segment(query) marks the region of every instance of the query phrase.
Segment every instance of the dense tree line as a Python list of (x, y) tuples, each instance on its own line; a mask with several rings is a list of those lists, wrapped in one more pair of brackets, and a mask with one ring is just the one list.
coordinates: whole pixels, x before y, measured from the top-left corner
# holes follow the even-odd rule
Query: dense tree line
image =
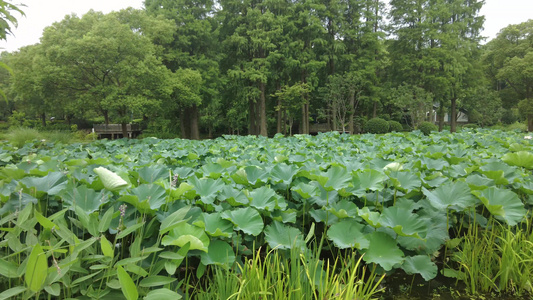
[(27, 116), (39, 117), (44, 127), (49, 116), (62, 116), (68, 121), (101, 117), (107, 122), (126, 124), (137, 118), (154, 131), (174, 133), (192, 139), (226, 133), (262, 135), (308, 133), (312, 123), (326, 123), (331, 130), (360, 132), (365, 121), (374, 117), (383, 117), (414, 127), (436, 114), (440, 128), (444, 127), (444, 114), (450, 114), (450, 129), (455, 132), (458, 111), (462, 110), (481, 125), (490, 125), (502, 120), (511, 122), (518, 118), (517, 108), (528, 121), (529, 130), (533, 130), (533, 21), (504, 28), (497, 38), (482, 46), (480, 33), (485, 18), (479, 15), (483, 0), (391, 0), (388, 5), (379, 0), (220, 0), (145, 0), (145, 10), (128, 9), (107, 14), (92, 11), (81, 17), (71, 15), (45, 29), (40, 44), (25, 47), (14, 53), (4, 53), (0, 59), (14, 70), (14, 76), (0, 75), (0, 85), (11, 100), (3, 110), (24, 111)]

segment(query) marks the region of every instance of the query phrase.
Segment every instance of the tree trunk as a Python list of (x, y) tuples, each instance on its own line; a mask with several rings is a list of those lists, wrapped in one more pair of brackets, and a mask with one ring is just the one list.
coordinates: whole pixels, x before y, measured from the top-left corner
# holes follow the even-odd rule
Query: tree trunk
[(251, 135), (255, 135), (257, 134), (256, 129), (256, 107), (255, 103), (251, 98), (249, 101), (249, 134)]
[(260, 82), (260, 93), (259, 112), (260, 126), (260, 130), (259, 134), (263, 136), (268, 136), (267, 129), (266, 108), (266, 98), (265, 93), (266, 85), (264, 82)]
[(277, 125), (276, 129), (277, 133), (282, 133), (282, 112), (281, 101), (278, 97), (277, 106), (278, 106), (277, 115)]
[(457, 113), (456, 104), (456, 98), (454, 95), (451, 100), (451, 107), (450, 126), (450, 131), (452, 132), (456, 132)]
[[(302, 105), (302, 126), (301, 133), (304, 134), (309, 134), (309, 97), (308, 93), (303, 94), (304, 101)], [(302, 84), (306, 84), (307, 80), (306, 70), (302, 70), (301, 79)]]
[(377, 117), (377, 108), (378, 104), (377, 101), (374, 101), (373, 104), (373, 110), (372, 117), (375, 118)]
[(193, 105), (189, 110), (190, 130), (190, 139), (196, 140), (200, 140), (199, 133), (199, 128), (198, 121), (199, 117), (198, 114), (198, 109), (197, 105)]
[(190, 129), (190, 117), (189, 112), (187, 108), (181, 110), (180, 115), (180, 124), (181, 134), (181, 138), (185, 139), (189, 139), (191, 130)]
[(110, 121), (109, 120), (109, 114), (107, 110), (105, 110), (104, 109), (103, 114), (105, 120), (105, 124), (108, 125), (109, 125)]
[(41, 122), (43, 127), (46, 127), (47, 123), (46, 125), (46, 117), (45, 113), (42, 113), (41, 116)]
[(528, 126), (528, 132), (533, 132), (533, 114), (528, 114), (527, 118)]
[(337, 131), (338, 127), (337, 129), (337, 106), (335, 101), (334, 99), (332, 106), (331, 113), (332, 111), (332, 129), (333, 131)]
[(350, 91), (350, 98), (349, 102), (350, 108), (349, 124), (348, 131), (351, 133), (349, 134), (354, 134), (354, 124), (355, 106), (355, 91)]
[(439, 127), (439, 131), (442, 131), (444, 127), (444, 106), (443, 102), (440, 102), (439, 110), (438, 115)]
[(121, 122), (121, 126), (123, 138), (129, 138), (127, 128), (127, 123), (123, 122), (122, 124)]

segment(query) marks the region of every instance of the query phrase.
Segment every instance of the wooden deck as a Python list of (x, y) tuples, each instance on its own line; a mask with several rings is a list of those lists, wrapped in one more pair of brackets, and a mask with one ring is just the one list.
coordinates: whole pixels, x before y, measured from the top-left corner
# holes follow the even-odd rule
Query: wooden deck
[[(93, 131), (97, 134), (99, 139), (103, 138), (107, 138), (114, 139), (123, 137), (122, 126), (121, 124), (93, 124)], [(128, 138), (134, 138), (141, 134), (141, 130), (139, 124), (127, 124), (127, 130)]]

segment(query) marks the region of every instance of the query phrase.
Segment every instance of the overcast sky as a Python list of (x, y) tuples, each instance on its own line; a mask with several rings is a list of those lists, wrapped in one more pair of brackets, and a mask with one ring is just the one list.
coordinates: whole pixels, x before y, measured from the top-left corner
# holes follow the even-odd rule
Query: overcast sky
[[(81, 16), (91, 9), (106, 13), (128, 7), (142, 8), (143, 4), (143, 0), (20, 0), (11, 2), (16, 3), (21, 2), (27, 6), (22, 8), (26, 15), (25, 17), (19, 17), (19, 26), (13, 32), (15, 36), (8, 36), (7, 41), (0, 41), (0, 50), (14, 51), (23, 46), (38, 43), (44, 28), (55, 22), (63, 19), (65, 15), (73, 13)], [(486, 15), (485, 28), (483, 35), (493, 39), (500, 30), (510, 24), (517, 24), (533, 18), (533, 0), (487, 0), (480, 14)]]

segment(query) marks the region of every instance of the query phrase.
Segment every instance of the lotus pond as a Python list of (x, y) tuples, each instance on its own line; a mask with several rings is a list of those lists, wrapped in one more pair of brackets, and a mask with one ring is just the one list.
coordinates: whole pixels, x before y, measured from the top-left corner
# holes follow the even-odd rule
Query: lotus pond
[(532, 293), (533, 255), (533, 141), (516, 132), (478, 130), (455, 133), (443, 132), (426, 136), (418, 132), (380, 135), (341, 135), (334, 133), (272, 138), (233, 136), (201, 141), (156, 139), (101, 141), (85, 144), (56, 145), (45, 141), (35, 141), (18, 148), (3, 142), (0, 153), (0, 299), (66, 299), (180, 299), (343, 299), (380, 297), (387, 289), (388, 279), (400, 275), (429, 282), (439, 275), (463, 286), (461, 293), (473, 295), (488, 293), (523, 296)]

